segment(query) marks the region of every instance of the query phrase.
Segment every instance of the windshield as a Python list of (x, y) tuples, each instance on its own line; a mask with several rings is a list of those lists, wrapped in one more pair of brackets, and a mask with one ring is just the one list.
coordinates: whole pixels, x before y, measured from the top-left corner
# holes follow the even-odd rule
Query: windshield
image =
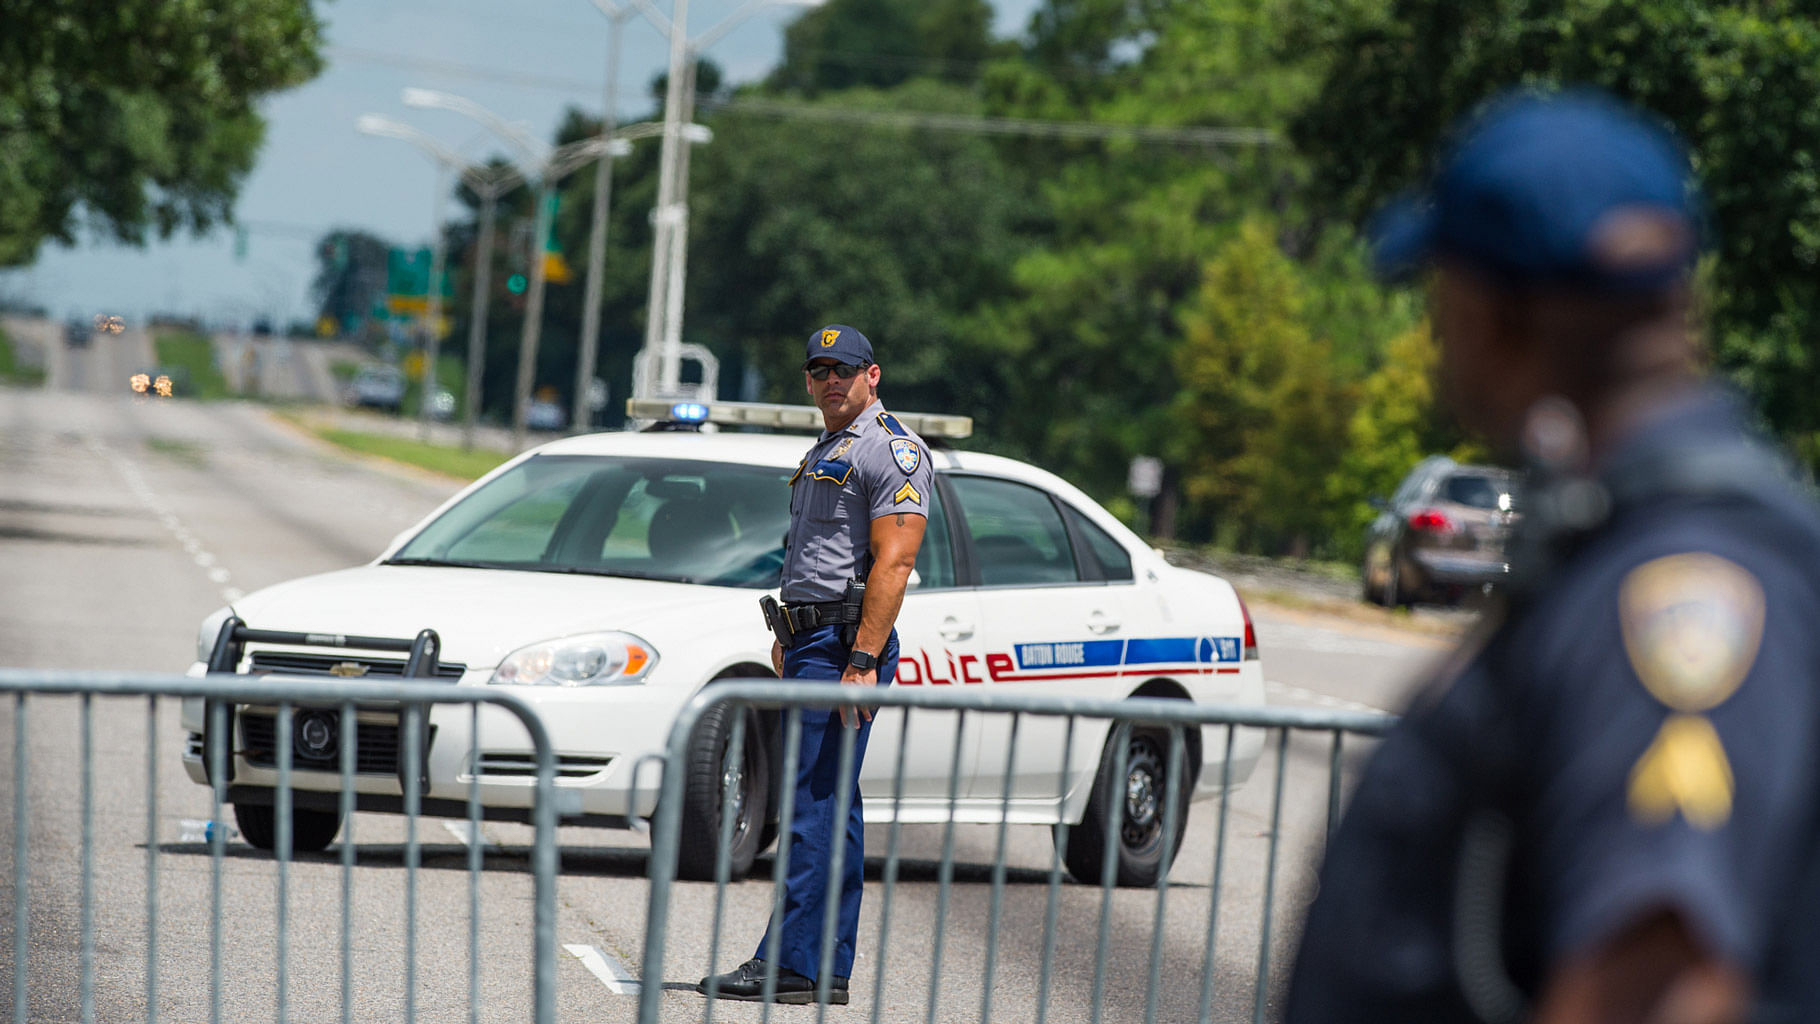
[(648, 578), (722, 586), (769, 588), (778, 584), (788, 520), (789, 470), (704, 462), (583, 456), (538, 456), (516, 465), (447, 510), (397, 551), (387, 564), (446, 565)]
[(1507, 511), (1514, 507), (1516, 487), (1514, 478), (1504, 474), (1459, 474), (1447, 479), (1444, 488), (1444, 500), (1475, 508), (1490, 510), (1502, 509)]

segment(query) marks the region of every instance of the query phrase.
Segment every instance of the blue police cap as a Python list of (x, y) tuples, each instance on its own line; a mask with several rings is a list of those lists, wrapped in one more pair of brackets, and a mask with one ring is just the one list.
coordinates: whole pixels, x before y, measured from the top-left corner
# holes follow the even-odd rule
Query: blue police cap
[(872, 347), (867, 338), (855, 328), (842, 324), (831, 324), (812, 333), (807, 341), (805, 364), (821, 358), (831, 358), (841, 362), (856, 365), (865, 365), (874, 362)]
[(1659, 290), (1684, 279), (1698, 255), (1704, 214), (1685, 148), (1668, 130), (1606, 94), (1585, 89), (1556, 94), (1518, 93), (1498, 99), (1459, 129), (1425, 193), (1401, 197), (1379, 213), (1368, 229), (1378, 274), (1391, 279), (1408, 279), (1438, 257), (1462, 261), (1505, 283), (1566, 285), (1596, 292), (1638, 293)]

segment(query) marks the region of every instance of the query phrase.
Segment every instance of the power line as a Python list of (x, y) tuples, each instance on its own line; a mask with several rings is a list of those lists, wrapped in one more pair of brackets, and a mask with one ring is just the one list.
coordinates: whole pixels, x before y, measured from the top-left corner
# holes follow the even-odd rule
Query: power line
[[(880, 111), (748, 98), (717, 102), (704, 98), (701, 107), (737, 114), (800, 119), (878, 127), (909, 128), (988, 135), (1091, 140), (1122, 138), (1138, 142), (1215, 147), (1275, 145), (1282, 140), (1278, 133), (1270, 129), (1143, 125), (1139, 124), (937, 114), (908, 111)], [(585, 80), (502, 71), (453, 62), (347, 47), (329, 47), (330, 56), (458, 77), (565, 91), (598, 93), (599, 85)]]
[(910, 128), (992, 135), (1091, 140), (1124, 139), (1147, 143), (1180, 144), (1214, 147), (1274, 145), (1282, 141), (1278, 133), (1270, 129), (1143, 125), (1139, 124), (956, 115), (902, 111), (883, 111), (782, 102), (755, 98), (742, 98), (711, 105), (726, 113), (823, 121), (875, 127)]

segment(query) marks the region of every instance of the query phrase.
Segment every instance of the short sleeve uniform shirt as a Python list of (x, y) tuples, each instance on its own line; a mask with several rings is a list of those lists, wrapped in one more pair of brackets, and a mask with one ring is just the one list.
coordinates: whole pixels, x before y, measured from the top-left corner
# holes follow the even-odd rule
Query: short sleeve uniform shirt
[(873, 520), (898, 513), (926, 516), (934, 477), (926, 447), (921, 439), (875, 401), (844, 429), (818, 437), (791, 479), (790, 527), (787, 533), (780, 596), (788, 604), (840, 600), (847, 582), (869, 570), (870, 530)]
[[(1370, 761), (1330, 847), (1307, 922), (1285, 1017), (1289, 1023), (1477, 1020), (1473, 971), (1462, 969), (1460, 914), (1462, 853), (1485, 794), (1477, 767), (1490, 751), (1515, 768), (1496, 803), (1511, 826), (1509, 881), (1489, 902), (1504, 915), (1495, 948), (1506, 978), (1533, 1001), (1549, 965), (1597, 945), (1653, 909), (1673, 907), (1714, 951), (1752, 971), (1765, 998), (1796, 1019), (1820, 1019), (1814, 964), (1820, 961), (1816, 820), (1820, 815), (1820, 517), (1792, 492), (1781, 506), (1735, 497), (1670, 497), (1623, 509), (1580, 549), (1540, 596), (1421, 696)], [(1743, 433), (1730, 402), (1707, 395), (1654, 424), (1613, 463)]]

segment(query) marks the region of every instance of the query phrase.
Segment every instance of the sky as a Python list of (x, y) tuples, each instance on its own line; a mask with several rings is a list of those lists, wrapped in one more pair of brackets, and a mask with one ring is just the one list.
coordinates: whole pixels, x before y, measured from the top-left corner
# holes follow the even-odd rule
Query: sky
[[(55, 317), (119, 314), (138, 322), (156, 312), (198, 317), (224, 326), (263, 317), (281, 325), (313, 316), (308, 290), (315, 267), (313, 243), (333, 227), (361, 228), (403, 244), (429, 244), (438, 172), (432, 162), (407, 143), (357, 134), (354, 123), (361, 114), (378, 113), (421, 129), (461, 154), (479, 159), (507, 151), (480, 124), (459, 114), (404, 107), (400, 94), (409, 86), (461, 94), (548, 141), (571, 105), (596, 114), (604, 105), (609, 21), (592, 0), (332, 0), (315, 6), (325, 24), (323, 73), (305, 85), (268, 98), (261, 107), (268, 123), (265, 144), (239, 195), (235, 218), (248, 231), (245, 259), (237, 259), (231, 229), (200, 238), (182, 235), (141, 248), (91, 241), (70, 248), (47, 243), (32, 266), (0, 273), (0, 298), (44, 307)], [(719, 39), (707, 52), (734, 84), (760, 78), (781, 54), (782, 28), (797, 12), (781, 7), (758, 13)], [(622, 119), (651, 113), (650, 82), (667, 65), (667, 39), (641, 17), (627, 20), (616, 78)], [(993, 0), (997, 34), (1019, 36), (1040, 0)], [(710, 29), (742, 5), (738, 0), (690, 0), (690, 38)], [(654, 0), (667, 13), (670, 0)]]

